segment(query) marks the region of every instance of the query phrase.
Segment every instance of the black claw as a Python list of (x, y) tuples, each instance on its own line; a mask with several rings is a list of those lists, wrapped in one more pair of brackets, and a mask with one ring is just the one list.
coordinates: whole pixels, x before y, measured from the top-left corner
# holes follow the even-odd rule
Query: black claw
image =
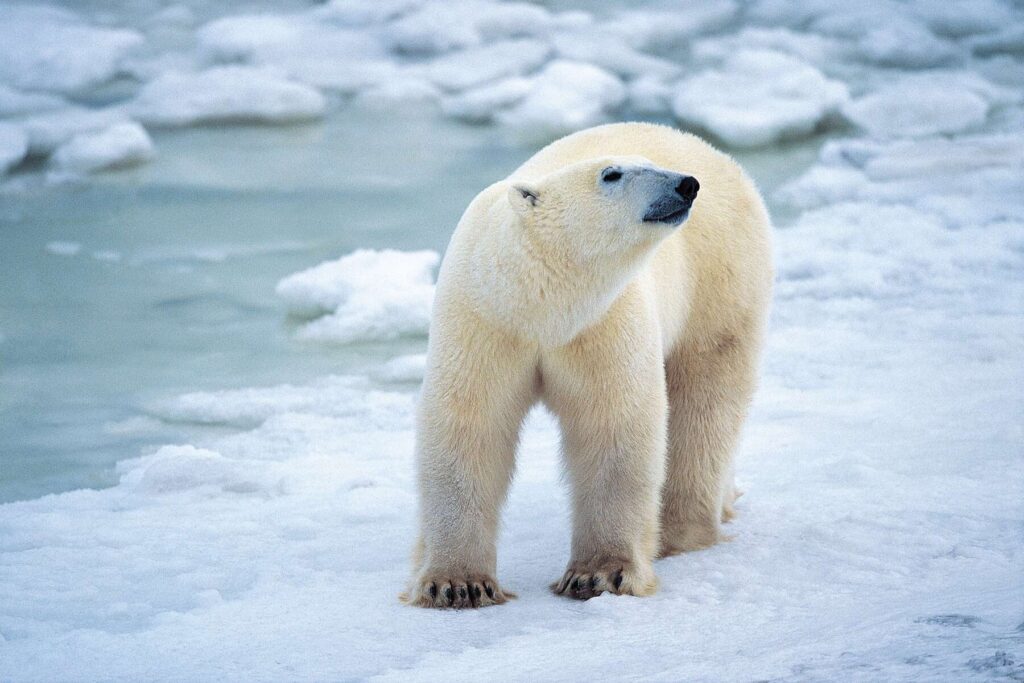
[(613, 585), (617, 591), (622, 583), (623, 579), (621, 571), (616, 571), (614, 575)]
[(493, 588), (489, 585), (485, 585), (485, 591), (489, 598), (494, 598), (494, 592)]
[(429, 587), (429, 593), (432, 600), (436, 599), (437, 593), (437, 588), (435, 584), (431, 583)]
[(482, 593), (481, 587), (477, 584), (474, 584), (472, 588), (474, 598), (478, 599), (481, 597)]
[(465, 600), (467, 597), (467, 590), (465, 586), (461, 586), (459, 589), (459, 598)]
[(579, 577), (574, 577), (574, 578), (571, 583), (571, 589), (575, 592), (579, 591), (580, 587), (580, 582)]
[(445, 600), (450, 604), (453, 598), (453, 593), (452, 589), (449, 585), (444, 591)]

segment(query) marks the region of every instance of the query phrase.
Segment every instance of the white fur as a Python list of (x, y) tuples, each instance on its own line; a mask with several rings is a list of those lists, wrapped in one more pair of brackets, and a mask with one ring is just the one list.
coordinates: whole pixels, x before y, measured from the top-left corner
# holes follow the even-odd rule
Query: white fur
[[(754, 385), (772, 281), (769, 217), (755, 186), (733, 160), (697, 138), (663, 126), (633, 123), (602, 126), (568, 136), (541, 150), (504, 181), (489, 186), (472, 201), (454, 233), (439, 275), (418, 424), (417, 447), (421, 496), (421, 530), (407, 602), (424, 606), (479, 606), (503, 602), (509, 595), (497, 583), (495, 543), (500, 511), (511, 478), (520, 425), (530, 406), (542, 399), (560, 420), (573, 504), (572, 557), (555, 591), (582, 598), (604, 591), (647, 596), (658, 587), (652, 564), (654, 557), (704, 547), (721, 540), (720, 522), (733, 514), (732, 454)], [(678, 227), (641, 220), (665, 171), (693, 175), (702, 185), (688, 220)], [(602, 169), (623, 168), (629, 182), (601, 184)]]

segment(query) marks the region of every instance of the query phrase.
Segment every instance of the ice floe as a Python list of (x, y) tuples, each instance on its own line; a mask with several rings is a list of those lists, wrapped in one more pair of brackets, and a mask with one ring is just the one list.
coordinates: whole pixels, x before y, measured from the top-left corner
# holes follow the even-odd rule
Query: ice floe
[(145, 85), (136, 99), (127, 106), (127, 110), (137, 119), (147, 125), (175, 126), (211, 122), (248, 122), (284, 123), (306, 121), (319, 118), (324, 114), (326, 102), (322, 94), (315, 89), (300, 83), (291, 81), (268, 69), (242, 66), (220, 66), (196, 73), (166, 73)]
[(906, 75), (896, 79), (844, 105), (842, 110), (845, 117), (877, 137), (918, 137), (941, 133), (954, 133), (978, 127), (985, 122), (988, 114), (993, 106), (1020, 101), (1023, 93), (996, 85), (975, 74), (953, 71), (940, 71)]
[(28, 151), (28, 137), (21, 127), (0, 122), (0, 176), (23, 160)]
[(942, 65), (955, 61), (960, 53), (953, 43), (937, 36), (926, 26), (915, 20), (891, 13), (884, 22), (880, 22), (875, 11), (869, 7), (850, 6), (846, 9), (826, 14), (811, 22), (812, 31), (849, 40), (851, 52), (864, 61), (884, 66), (919, 68)]
[(0, 8), (0, 29), (4, 38), (0, 41), (0, 82), (27, 91), (38, 90), (61, 93), (76, 93), (90, 87), (100, 85), (114, 77), (131, 50), (140, 46), (145, 39), (135, 31), (101, 27), (88, 24), (74, 13), (48, 5), (5, 3)]
[(606, 38), (617, 36), (633, 48), (640, 50), (671, 50), (705, 35), (720, 33), (734, 23), (740, 10), (740, 4), (731, 0), (709, 0), (682, 8), (670, 3), (655, 4), (649, 7), (624, 9), (615, 12), (605, 24), (608, 34)]
[(513, 107), (498, 114), (495, 118), (531, 138), (542, 140), (555, 137), (605, 121), (615, 109), (621, 106), (626, 99), (626, 88), (620, 79), (600, 68), (587, 63), (557, 60), (547, 65), (534, 79), (530, 91)]
[(0, 118), (25, 115), (41, 111), (54, 109), (63, 106), (64, 100), (58, 96), (41, 93), (25, 93), (4, 85), (0, 82)]
[[(331, 2), (304, 10), (235, 14), (199, 20), (198, 13), (183, 5), (166, 6), (135, 27), (120, 27), (50, 6), (17, 4), (0, 10), (12, 39), (0, 44), (0, 115), (35, 118), (50, 111), (50, 129), (82, 134), (111, 126), (115, 115), (152, 127), (239, 121), (291, 123), (318, 119), (334, 107), (361, 105), (384, 111), (402, 104), (477, 124), (496, 124), (537, 142), (624, 114), (677, 121), (715, 135), (725, 145), (750, 148), (811, 135), (839, 120), (838, 112), (870, 134), (885, 137), (973, 130), (999, 105), (965, 81), (938, 76), (940, 67), (985, 74), (1012, 91), (1024, 73), (1015, 58), (1024, 51), (1017, 11), (998, 0), (948, 3), (872, 1), (851, 6), (820, 0), (802, 2), (718, 0), (681, 10), (664, 2), (641, 8), (555, 9), (526, 2), (393, 0), (386, 2)], [(122, 88), (128, 100), (91, 107), (103, 121), (82, 131), (87, 116), (77, 95), (117, 79), (137, 81), (137, 90)], [(72, 135), (41, 144), (38, 120), (29, 134), (31, 156), (46, 156)], [(901, 90), (916, 94), (900, 108)], [(173, 33), (174, 39), (159, 36), (160, 26)], [(953, 88), (939, 107), (943, 87)]]
[(554, 44), (560, 59), (589, 63), (625, 78), (645, 76), (663, 78), (677, 77), (681, 71), (680, 66), (668, 60), (644, 53), (633, 48), (610, 28), (598, 29), (587, 26), (574, 31), (559, 32), (554, 39)]
[(989, 108), (987, 102), (977, 95), (968, 91), (953, 91), (941, 86), (908, 88), (905, 84), (897, 83), (879, 89), (844, 106), (843, 113), (850, 120), (874, 135), (881, 137), (912, 136), (958, 132), (984, 123)]
[(316, 15), (307, 13), (286, 15), (261, 14), (224, 17), (201, 27), (197, 33), (200, 54), (204, 60), (234, 64), (243, 63), (271, 68), (305, 84), (343, 92), (353, 92), (368, 85), (379, 84), (400, 72), (398, 65), (388, 58), (382, 42), (372, 33), (327, 21)]
[(341, 343), (393, 339), (401, 336), (425, 334), (429, 325), (434, 288), (434, 272), (440, 257), (435, 251), (404, 252), (393, 250), (359, 250), (348, 255), (289, 276), (278, 283), (276, 292), (293, 314), (306, 317), (321, 316), (303, 324), (298, 333), (301, 338)]
[(778, 191), (777, 199), (805, 210), (848, 201), (886, 203), (901, 203), (939, 213), (951, 228), (985, 224), (999, 220), (1024, 221), (1024, 206), (1021, 202), (1005, 201), (1007, 197), (1024, 197), (1024, 143), (1018, 134), (988, 134), (949, 139), (939, 137), (878, 142), (858, 140), (842, 140), (829, 143), (822, 150), (820, 163)]
[(1014, 54), (1019, 55), (1024, 54), (1024, 26), (1019, 23), (1014, 23), (1003, 27), (1000, 31), (973, 37), (967, 42), (975, 54), (985, 56), (1004, 54), (1010, 55)]
[(768, 50), (742, 50), (726, 59), (721, 68), (706, 71), (682, 81), (677, 87), (672, 103), (673, 112), (682, 122), (704, 128), (728, 144), (740, 147), (759, 146), (812, 132), (842, 105), (848, 97), (847, 87), (840, 82), (829, 79), (811, 65), (785, 54)]
[(153, 154), (153, 145), (149, 136), (141, 125), (132, 121), (113, 125), (100, 131), (77, 134), (57, 149), (52, 156), (52, 160), (57, 167), (65, 171), (84, 173), (122, 167), (140, 163), (150, 159)]
[(28, 137), (29, 153), (36, 156), (45, 156), (50, 154), (57, 148), (77, 135), (99, 132), (112, 126), (129, 121), (128, 117), (117, 108), (94, 109), (81, 107), (68, 107), (57, 110), (34, 115), (18, 122)]
[(492, 121), (497, 112), (511, 107), (523, 99), (532, 89), (534, 84), (532, 80), (524, 77), (513, 77), (444, 98), (441, 103), (442, 109), (447, 115), (470, 122), (483, 123)]
[(548, 44), (535, 40), (524, 39), (499, 42), (439, 57), (425, 65), (425, 76), (435, 85), (448, 91), (460, 91), (492, 81), (534, 71), (545, 63), (552, 51)]
[(383, 32), (387, 45), (397, 52), (410, 55), (431, 55), (467, 48), (502, 39), (547, 35), (559, 22), (547, 9), (534, 4), (521, 2), (486, 2), (479, 0), (459, 0), (445, 3), (427, 2), (385, 26)]
[(164, 446), (152, 454), (120, 463), (121, 483), (125, 488), (147, 494), (178, 493), (194, 489), (204, 490), (211, 495), (225, 492), (242, 494), (271, 493), (277, 486), (268, 466), (227, 458), (214, 451), (187, 445), (174, 446)]

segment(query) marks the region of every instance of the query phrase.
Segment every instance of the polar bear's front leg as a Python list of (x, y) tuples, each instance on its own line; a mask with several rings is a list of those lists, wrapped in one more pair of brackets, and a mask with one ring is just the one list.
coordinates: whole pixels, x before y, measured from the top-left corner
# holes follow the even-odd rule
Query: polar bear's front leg
[(521, 423), (536, 394), (536, 354), (504, 336), (478, 327), (466, 327), (449, 323), (433, 334), (418, 416), (417, 449), (420, 501), (420, 531), (411, 586), (403, 598), (409, 604), (425, 607), (478, 607), (505, 602), (513, 594), (502, 590), (496, 578), (496, 539), (499, 517), (513, 471), (515, 451)]
[(565, 573), (552, 587), (556, 593), (583, 599), (605, 592), (643, 596), (656, 592), (657, 580), (652, 564), (658, 545), (659, 494), (664, 476), (667, 411), (666, 389), (657, 327), (638, 310), (624, 303), (613, 308), (607, 318), (566, 347), (543, 357), (542, 370), (546, 401), (562, 422), (564, 454), (572, 485), (573, 529), (571, 558)]

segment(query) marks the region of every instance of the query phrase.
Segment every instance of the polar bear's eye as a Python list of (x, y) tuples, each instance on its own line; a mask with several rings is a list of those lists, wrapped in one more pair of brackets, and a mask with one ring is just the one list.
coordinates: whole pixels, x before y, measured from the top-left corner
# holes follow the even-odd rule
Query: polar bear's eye
[(622, 172), (616, 169), (612, 168), (606, 168), (602, 173), (602, 180), (605, 182), (615, 182), (621, 179), (622, 176)]

